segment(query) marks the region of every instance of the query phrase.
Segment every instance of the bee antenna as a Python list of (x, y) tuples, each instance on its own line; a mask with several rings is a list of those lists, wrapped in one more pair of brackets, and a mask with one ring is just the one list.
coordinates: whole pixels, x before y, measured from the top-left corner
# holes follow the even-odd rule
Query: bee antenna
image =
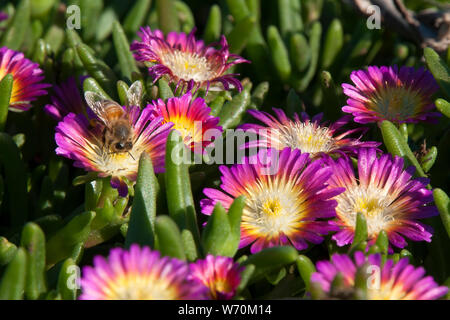
[(134, 161), (135, 159), (132, 154), (128, 151), (128, 153), (132, 158)]

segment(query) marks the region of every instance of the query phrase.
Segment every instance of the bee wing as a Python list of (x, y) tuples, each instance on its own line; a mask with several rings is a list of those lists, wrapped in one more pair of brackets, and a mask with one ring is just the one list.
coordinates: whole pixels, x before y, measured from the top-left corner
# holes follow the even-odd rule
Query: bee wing
[(86, 92), (85, 93), (85, 98), (87, 103), (91, 109), (105, 125), (109, 126), (109, 122), (108, 115), (106, 111), (105, 107), (112, 104), (117, 106), (122, 111), (122, 107), (114, 101), (106, 99), (100, 95), (94, 92), (88, 91)]
[(142, 83), (139, 81), (135, 81), (130, 87), (128, 91), (127, 92), (128, 105), (131, 106), (140, 106), (142, 100), (143, 90)]

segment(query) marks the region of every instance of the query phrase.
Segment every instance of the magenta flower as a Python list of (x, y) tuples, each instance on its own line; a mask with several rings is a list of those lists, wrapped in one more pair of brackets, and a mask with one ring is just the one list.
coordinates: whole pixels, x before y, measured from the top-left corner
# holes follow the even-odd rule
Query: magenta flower
[(148, 153), (152, 160), (155, 173), (164, 172), (165, 145), (172, 123), (162, 124), (163, 120), (161, 117), (153, 117), (151, 108), (146, 108), (141, 111), (139, 107), (123, 107), (128, 114), (132, 130), (133, 142), (133, 148), (127, 152), (114, 153), (104, 147), (103, 137), (104, 125), (98, 121), (93, 123), (83, 115), (77, 115), (70, 113), (57, 125), (55, 138), (57, 145), (56, 153), (75, 161), (74, 165), (89, 171), (96, 171), (101, 178), (111, 176), (111, 185), (118, 190), (121, 196), (127, 196), (128, 189), (125, 179), (135, 181), (140, 157), (143, 152)]
[(280, 153), (275, 149), (262, 150), (256, 155), (243, 159), (243, 163), (234, 165), (230, 168), (223, 166), (218, 167), (222, 174), (222, 191), (208, 188), (204, 189), (204, 193), (208, 198), (201, 201), (202, 213), (210, 215), (216, 203), (220, 202), (227, 210), (235, 198), (244, 195), (246, 200), (246, 204), (242, 215), (240, 248), (252, 244), (250, 252), (255, 253), (266, 247), (271, 247), (281, 245), (292, 245), (300, 251), (308, 247), (307, 241), (317, 244), (323, 241), (323, 236), (338, 229), (323, 219), (336, 217), (335, 208), (338, 202), (330, 199), (343, 191), (343, 188), (327, 188), (327, 181), (333, 173), (331, 168), (325, 166), (322, 160), (311, 161), (308, 153), (302, 153), (297, 149), (284, 148)]
[(397, 66), (389, 67), (384, 66), (378, 67), (374, 66), (370, 66), (367, 71), (361, 70), (351, 72), (350, 77), (354, 85), (344, 83), (342, 86), (344, 94), (348, 96), (347, 105), (341, 109), (345, 112), (353, 114), (355, 122), (362, 123), (376, 122), (386, 120), (397, 123), (416, 123), (422, 121), (434, 121), (436, 117), (441, 115), (437, 112), (431, 112), (436, 108), (432, 100), (432, 95), (438, 90), (438, 86), (431, 73), (422, 68), (416, 70), (411, 67), (401, 67), (399, 70)]
[(202, 285), (188, 280), (189, 268), (185, 262), (173, 258), (161, 257), (158, 251), (152, 251), (147, 247), (141, 248), (137, 245), (132, 245), (129, 250), (118, 248), (112, 249), (108, 259), (98, 256), (94, 257), (94, 267), (87, 266), (83, 268), (81, 283), (82, 293), (78, 299), (83, 300), (190, 300), (205, 299), (206, 291)]
[(234, 263), (232, 258), (226, 257), (215, 256), (208, 254), (204, 260), (198, 260), (194, 263), (190, 263), (190, 274), (189, 279), (190, 279), (201, 284), (207, 288), (211, 299), (224, 300), (232, 299), (236, 293), (236, 290), (240, 283), (241, 279), (241, 273), (244, 269), (238, 263)]
[(436, 207), (428, 204), (433, 201), (432, 190), (427, 190), (428, 179), (422, 178), (411, 179), (415, 168), (411, 167), (403, 170), (404, 163), (403, 158), (395, 156), (392, 160), (391, 154), (384, 154), (377, 158), (376, 149), (360, 149), (358, 160), (358, 178), (355, 177), (352, 162), (347, 158), (341, 158), (334, 161), (330, 159), (329, 164), (332, 170), (333, 174), (328, 183), (331, 188), (344, 187), (345, 191), (334, 198), (338, 204), (336, 208), (337, 217), (336, 224), (341, 230), (331, 237), (341, 246), (351, 243), (354, 235), (357, 213), (361, 212), (365, 216), (367, 223), (369, 240), (373, 243), (381, 230), (385, 230), (391, 243), (397, 247), (402, 248), (407, 245), (404, 237), (417, 241), (431, 241), (432, 231), (430, 227), (421, 223), (417, 220), (433, 216), (438, 214)]
[[(70, 113), (80, 114), (84, 114), (90, 110), (82, 97), (78, 88), (77, 82), (74, 77), (69, 77), (68, 79), (60, 84), (53, 87), (54, 95), (51, 96), (51, 104), (47, 104), (44, 108), (44, 111), (53, 118), (58, 121), (62, 121), (64, 117)], [(90, 114), (91, 118), (95, 115)]]
[(424, 277), (425, 271), (423, 267), (416, 268), (408, 263), (408, 258), (404, 258), (395, 263), (390, 259), (382, 264), (381, 254), (375, 254), (365, 257), (362, 252), (356, 252), (354, 256), (354, 262), (348, 255), (342, 254), (334, 254), (330, 261), (321, 261), (317, 262), (317, 272), (313, 273), (310, 280), (312, 284), (316, 284), (320, 286), (330, 298), (334, 298), (331, 288), (333, 280), (339, 272), (342, 276), (343, 280), (343, 286), (349, 294), (355, 291), (355, 280), (357, 269), (371, 267), (362, 273), (371, 275), (367, 287), (367, 300), (435, 300), (445, 295), (448, 291), (447, 287), (438, 285), (431, 276)]
[(8, 74), (12, 74), (13, 78), (13, 86), (11, 96), (9, 109), (13, 111), (27, 111), (32, 107), (31, 102), (36, 100), (39, 96), (47, 94), (46, 89), (51, 85), (40, 82), (44, 79), (43, 73), (38, 64), (31, 61), (25, 58), (23, 53), (12, 50), (2, 46), (0, 49), (0, 81)]
[(196, 40), (194, 35), (195, 29), (187, 35), (184, 33), (170, 32), (165, 39), (163, 32), (159, 30), (152, 31), (149, 27), (144, 27), (138, 33), (142, 41), (135, 41), (131, 44), (131, 48), (137, 61), (150, 62), (155, 64), (149, 68), (150, 74), (155, 81), (166, 74), (170, 81), (177, 83), (177, 88), (180, 86), (187, 91), (196, 90), (201, 87), (205, 87), (209, 89), (211, 84), (216, 83), (221, 83), (223, 87), (226, 91), (233, 87), (241, 91), (242, 87), (241, 82), (234, 77), (238, 74), (224, 74), (231, 66), (248, 61), (237, 55), (229, 53), (228, 43), (223, 35), (220, 41), (220, 49), (216, 49), (213, 44), (206, 46), (202, 40)]
[(210, 144), (211, 140), (205, 136), (205, 131), (214, 130), (220, 134), (222, 131), (222, 127), (218, 125), (220, 118), (209, 115), (212, 110), (206, 105), (205, 101), (201, 98), (192, 99), (192, 94), (189, 92), (181, 97), (169, 98), (166, 104), (161, 98), (151, 103), (147, 107), (154, 111), (154, 114), (164, 119), (163, 123), (173, 123), (173, 129), (179, 131), (187, 147), (191, 148), (192, 150), (202, 152), (204, 148)]
[[(367, 128), (359, 128), (346, 131), (341, 130), (343, 126), (349, 122), (350, 116), (343, 117), (336, 122), (328, 126), (326, 123), (321, 123), (322, 113), (315, 116), (311, 119), (307, 114), (303, 112), (300, 117), (295, 112), (294, 120), (289, 119), (282, 109), (273, 108), (276, 117), (262, 111), (250, 110), (248, 112), (257, 119), (264, 123), (266, 126), (254, 124), (245, 124), (239, 127), (248, 132), (254, 132), (259, 135), (258, 139), (244, 144), (243, 148), (253, 148), (257, 147), (283, 149), (287, 147), (294, 149), (299, 149), (304, 153), (308, 153), (314, 158), (326, 154), (344, 154), (348, 153), (353, 154), (361, 147), (377, 147), (381, 143), (369, 141), (366, 142), (360, 141), (361, 136), (367, 131)], [(357, 134), (361, 134), (356, 138), (349, 138), (353, 134)]]
[(0, 21), (2, 21), (8, 19), (8, 15), (6, 13), (2, 12), (0, 12)]

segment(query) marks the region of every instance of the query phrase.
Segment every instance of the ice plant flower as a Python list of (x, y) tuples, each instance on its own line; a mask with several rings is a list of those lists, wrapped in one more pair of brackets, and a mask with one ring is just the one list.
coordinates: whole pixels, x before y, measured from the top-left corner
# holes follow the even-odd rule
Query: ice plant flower
[[(69, 77), (68, 79), (60, 84), (53, 87), (54, 95), (51, 96), (51, 104), (47, 104), (44, 108), (44, 111), (53, 118), (58, 121), (61, 121), (66, 115), (70, 113), (81, 114), (85, 113), (90, 110), (82, 97), (78, 88), (77, 82), (74, 77)], [(93, 112), (91, 115), (93, 118)]]
[(211, 142), (210, 138), (205, 137), (205, 132), (209, 130), (215, 130), (220, 133), (222, 132), (222, 127), (218, 126), (219, 118), (210, 115), (211, 110), (206, 104), (203, 98), (192, 99), (192, 94), (189, 92), (180, 97), (175, 97), (168, 99), (166, 104), (161, 98), (146, 106), (155, 112), (154, 114), (164, 119), (163, 123), (173, 123), (173, 129), (178, 130), (187, 146), (196, 152), (201, 153), (204, 147), (208, 146)]
[(158, 251), (152, 251), (147, 247), (140, 247), (134, 243), (128, 251), (121, 248), (115, 248), (111, 250), (108, 260), (101, 256), (94, 257), (94, 267), (87, 266), (82, 269), (81, 286), (82, 293), (78, 299), (82, 300), (188, 300), (205, 299), (206, 291), (202, 285), (188, 280), (189, 266), (184, 262), (177, 259), (166, 257), (161, 257)]
[(239, 264), (234, 262), (232, 258), (227, 257), (215, 256), (208, 254), (204, 260), (198, 260), (194, 263), (190, 263), (190, 279), (199, 283), (208, 288), (210, 298), (218, 300), (227, 300), (232, 298), (236, 294), (236, 290), (240, 283), (241, 279), (241, 273), (244, 269)]
[(28, 110), (32, 107), (31, 102), (37, 99), (39, 96), (47, 94), (46, 90), (50, 85), (41, 82), (44, 78), (43, 73), (38, 64), (31, 61), (24, 57), (24, 54), (20, 52), (12, 50), (6, 47), (2, 47), (0, 50), (0, 81), (8, 74), (12, 74), (13, 78), (13, 86), (11, 96), (9, 109), (13, 111), (24, 111)]
[[(255, 124), (245, 124), (239, 127), (248, 132), (254, 132), (258, 135), (258, 139), (249, 142), (243, 145), (243, 148), (256, 148), (254, 147), (274, 148), (281, 150), (287, 147), (294, 149), (299, 149), (304, 153), (308, 153), (314, 158), (327, 154), (354, 154), (360, 147), (377, 147), (381, 143), (369, 141), (360, 141), (361, 136), (368, 128), (360, 128), (344, 131), (341, 130), (343, 126), (349, 122), (351, 116), (345, 116), (330, 125), (321, 122), (324, 113), (318, 114), (311, 119), (307, 114), (303, 112), (300, 117), (296, 112), (293, 120), (288, 118), (282, 109), (272, 108), (276, 116), (273, 116), (266, 112), (254, 110), (248, 110), (251, 115), (265, 124), (266, 126)], [(360, 137), (355, 138), (348, 137), (356, 133), (360, 133)]]
[(390, 243), (399, 248), (404, 248), (407, 244), (404, 237), (417, 241), (431, 241), (432, 231), (430, 227), (421, 223), (418, 219), (430, 217), (438, 214), (436, 207), (428, 204), (433, 201), (432, 190), (427, 190), (428, 179), (422, 178), (411, 179), (415, 168), (409, 167), (403, 171), (404, 159), (395, 155), (394, 159), (390, 154), (383, 154), (378, 159), (376, 150), (372, 148), (360, 150), (358, 157), (358, 179), (355, 176), (351, 160), (347, 158), (340, 158), (335, 161), (331, 159), (328, 161), (333, 173), (329, 181), (330, 188), (344, 187), (345, 191), (334, 198), (338, 203), (336, 208), (337, 218), (335, 223), (342, 229), (332, 237), (340, 247), (353, 241), (357, 213), (360, 212), (366, 217), (369, 241), (373, 243), (382, 229), (387, 233)]
[(161, 117), (153, 117), (151, 108), (145, 108), (142, 112), (138, 106), (124, 107), (129, 116), (132, 132), (132, 149), (127, 152), (113, 153), (103, 145), (104, 127), (103, 123), (90, 121), (87, 117), (81, 114), (70, 113), (57, 125), (55, 137), (57, 145), (56, 153), (75, 161), (74, 165), (89, 171), (96, 171), (101, 178), (111, 176), (111, 185), (118, 190), (121, 196), (127, 196), (128, 188), (124, 178), (135, 182), (140, 156), (144, 151), (150, 155), (156, 173), (164, 172), (165, 145), (172, 123), (162, 124), (163, 120)]
[(445, 295), (448, 291), (447, 287), (438, 285), (431, 276), (424, 277), (425, 271), (423, 267), (416, 268), (408, 263), (408, 258), (402, 258), (396, 264), (390, 259), (382, 264), (381, 254), (373, 254), (365, 257), (362, 252), (356, 252), (353, 261), (348, 255), (342, 254), (333, 254), (331, 261), (320, 261), (316, 263), (317, 271), (311, 275), (311, 283), (319, 285), (322, 289), (329, 297), (333, 298), (332, 287), (333, 280), (339, 272), (342, 276), (343, 282), (342, 286), (350, 294), (355, 291), (355, 280), (357, 272), (360, 268), (371, 267), (363, 272), (365, 274), (371, 274), (367, 288), (367, 295), (366, 299), (371, 300), (435, 300)]
[(350, 78), (355, 85), (344, 83), (342, 86), (344, 94), (348, 96), (347, 105), (341, 109), (345, 112), (353, 114), (355, 122), (362, 123), (376, 122), (386, 120), (397, 123), (416, 123), (422, 121), (432, 121), (437, 117), (441, 115), (437, 112), (431, 112), (436, 108), (432, 100), (432, 95), (438, 90), (438, 86), (431, 73), (420, 67), (417, 71), (412, 67), (408, 67), (404, 66), (399, 69), (397, 66), (371, 66), (366, 70), (358, 70), (351, 73)]
[(131, 44), (131, 48), (137, 61), (150, 62), (155, 64), (149, 68), (149, 72), (155, 81), (166, 74), (168, 79), (187, 91), (196, 90), (201, 87), (209, 88), (211, 84), (216, 83), (222, 84), (223, 88), (227, 91), (231, 86), (236, 88), (240, 91), (242, 88), (241, 82), (234, 77), (238, 74), (226, 74), (226, 72), (231, 66), (249, 61), (237, 55), (230, 54), (228, 44), (226, 38), (222, 36), (220, 42), (220, 48), (216, 49), (215, 44), (205, 45), (203, 40), (196, 40), (194, 35), (195, 29), (189, 34), (173, 32), (168, 33), (167, 37), (159, 30), (151, 30), (150, 27), (142, 27), (138, 33), (142, 41), (135, 41)]
[(297, 149), (284, 148), (280, 153), (275, 149), (262, 149), (255, 155), (248, 157), (244, 157), (242, 163), (234, 165), (230, 168), (223, 166), (218, 167), (222, 174), (221, 178), (223, 191), (209, 188), (204, 189), (204, 193), (208, 198), (201, 201), (202, 213), (210, 215), (216, 203), (220, 202), (227, 210), (235, 198), (244, 194), (246, 201), (242, 216), (240, 248), (252, 244), (250, 252), (255, 253), (266, 247), (271, 247), (281, 245), (292, 245), (299, 250), (303, 250), (308, 246), (307, 241), (316, 244), (322, 242), (323, 236), (337, 229), (325, 219), (335, 217), (335, 208), (338, 202), (330, 199), (342, 192), (342, 188), (327, 188), (327, 182), (332, 174), (331, 169), (323, 164), (322, 160), (311, 161), (308, 153), (302, 153)]

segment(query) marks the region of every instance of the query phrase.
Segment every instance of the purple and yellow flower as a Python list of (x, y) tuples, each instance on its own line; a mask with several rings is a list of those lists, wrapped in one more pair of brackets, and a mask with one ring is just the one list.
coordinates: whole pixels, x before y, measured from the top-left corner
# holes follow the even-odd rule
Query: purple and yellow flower
[(234, 262), (232, 258), (219, 256), (207, 255), (205, 260), (198, 260), (194, 263), (190, 263), (190, 274), (189, 279), (198, 282), (207, 288), (209, 292), (209, 298), (217, 300), (228, 300), (233, 298), (240, 283), (241, 279), (241, 273), (244, 269), (239, 264)]
[(120, 196), (126, 196), (128, 191), (126, 180), (135, 181), (137, 173), (139, 160), (142, 153), (145, 152), (150, 156), (156, 173), (164, 172), (165, 145), (172, 123), (162, 124), (164, 118), (160, 117), (155, 118), (151, 109), (147, 108), (141, 111), (139, 107), (123, 107), (128, 114), (132, 130), (132, 149), (127, 152), (114, 153), (104, 147), (103, 137), (104, 125), (98, 121), (94, 123), (81, 114), (70, 113), (57, 125), (55, 138), (57, 145), (56, 153), (75, 161), (74, 165), (89, 171), (98, 172), (99, 177), (106, 177), (111, 176), (111, 185), (118, 189)]
[[(77, 82), (74, 77), (69, 77), (68, 79), (60, 84), (53, 87), (54, 95), (51, 96), (51, 104), (47, 104), (44, 108), (44, 111), (53, 118), (58, 121), (62, 121), (64, 117), (70, 113), (83, 114), (90, 111), (81, 95), (78, 87)], [(89, 115), (94, 117), (93, 113)]]
[(417, 220), (439, 214), (436, 207), (428, 204), (433, 201), (432, 191), (426, 188), (429, 180), (425, 178), (412, 178), (414, 167), (403, 169), (404, 163), (403, 158), (397, 156), (393, 157), (389, 154), (383, 154), (378, 159), (376, 150), (372, 148), (360, 150), (358, 157), (358, 179), (355, 176), (351, 160), (347, 158), (340, 158), (335, 161), (329, 158), (329, 164), (332, 170), (333, 174), (328, 183), (333, 188), (344, 187), (345, 191), (334, 198), (338, 204), (336, 208), (337, 218), (335, 222), (341, 229), (332, 238), (341, 246), (351, 243), (354, 236), (357, 212), (361, 213), (366, 217), (369, 241), (373, 243), (382, 229), (387, 233), (390, 243), (399, 248), (404, 248), (407, 244), (405, 237), (415, 241), (431, 241), (432, 231), (430, 227)]
[(239, 80), (236, 79), (237, 74), (226, 74), (226, 72), (231, 66), (248, 61), (237, 55), (230, 54), (228, 44), (224, 36), (221, 37), (220, 43), (220, 49), (214, 48), (215, 44), (207, 45), (201, 40), (196, 40), (194, 35), (195, 29), (189, 34), (173, 32), (168, 33), (166, 38), (160, 29), (152, 31), (149, 27), (144, 27), (138, 33), (142, 41), (133, 41), (131, 48), (137, 61), (150, 62), (155, 64), (149, 68), (150, 74), (155, 81), (166, 74), (170, 81), (177, 83), (177, 89), (180, 85), (183, 92), (186, 87), (186, 91), (195, 90), (201, 87), (206, 87), (207, 91), (213, 83), (221, 84), (224, 89), (228, 90), (232, 87), (242, 90), (242, 86)]
[(147, 247), (141, 248), (137, 245), (132, 245), (129, 250), (118, 248), (112, 249), (107, 260), (101, 256), (94, 257), (94, 267), (87, 266), (83, 268), (81, 283), (82, 293), (78, 299), (85, 300), (188, 300), (205, 299), (206, 291), (203, 285), (188, 280), (189, 270), (188, 264), (180, 260), (168, 257), (161, 257), (158, 251), (152, 251)]
[(432, 95), (438, 90), (438, 86), (431, 73), (422, 68), (416, 70), (412, 67), (384, 66), (379, 67), (371, 66), (366, 70), (359, 70), (351, 72), (350, 79), (353, 81), (354, 85), (344, 83), (342, 86), (344, 94), (348, 96), (347, 105), (341, 109), (345, 112), (353, 114), (355, 122), (362, 123), (376, 122), (386, 120), (397, 123), (416, 123), (422, 121), (434, 121), (436, 117), (441, 115), (437, 112), (431, 112), (436, 108), (432, 100)]
[(189, 92), (180, 97), (169, 98), (166, 104), (161, 98), (153, 102), (146, 107), (152, 109), (155, 115), (164, 119), (163, 123), (173, 123), (173, 129), (177, 130), (183, 138), (185, 145), (195, 151), (202, 152), (204, 147), (208, 146), (212, 141), (204, 135), (206, 131), (213, 130), (222, 133), (222, 127), (218, 126), (220, 119), (210, 115), (211, 110), (206, 104), (203, 98), (192, 99), (192, 94)]
[(303, 250), (308, 246), (307, 241), (316, 244), (324, 241), (322, 236), (338, 229), (324, 219), (336, 217), (335, 208), (338, 202), (330, 199), (343, 191), (343, 188), (328, 188), (327, 182), (333, 171), (325, 165), (321, 159), (311, 162), (309, 153), (302, 153), (297, 149), (285, 148), (280, 152), (275, 149), (269, 149), (261, 150), (255, 155), (243, 158), (242, 164), (237, 164), (229, 168), (225, 166), (220, 166), (222, 185), (220, 190), (207, 188), (203, 191), (208, 198), (201, 201), (202, 213), (210, 215), (216, 203), (220, 202), (227, 210), (236, 197), (245, 196), (245, 206), (242, 217), (240, 248), (252, 244), (250, 252), (255, 253), (266, 247), (271, 247), (281, 245), (292, 245), (299, 250)]
[[(251, 115), (265, 124), (265, 126), (254, 124), (245, 124), (239, 127), (248, 132), (255, 132), (260, 137), (243, 145), (244, 148), (273, 148), (281, 150), (287, 147), (294, 149), (299, 149), (304, 153), (308, 153), (314, 158), (326, 154), (354, 154), (360, 147), (377, 147), (381, 143), (369, 141), (360, 141), (361, 136), (368, 128), (359, 128), (346, 131), (341, 130), (343, 126), (349, 122), (351, 116), (345, 116), (330, 125), (321, 122), (323, 116), (322, 112), (311, 119), (307, 114), (303, 112), (300, 117), (296, 112), (293, 120), (288, 118), (282, 109), (272, 108), (276, 116), (273, 116), (266, 112), (251, 110), (248, 111)], [(359, 132), (360, 136), (356, 138), (348, 137), (354, 134), (358, 134)]]
[(47, 94), (46, 90), (50, 85), (41, 82), (44, 78), (43, 73), (38, 64), (31, 61), (24, 57), (24, 54), (20, 52), (12, 50), (6, 47), (2, 47), (0, 50), (0, 81), (8, 74), (12, 74), (13, 78), (13, 86), (11, 94), (9, 109), (13, 111), (24, 111), (28, 110), (32, 107), (31, 102), (37, 99), (39, 96)]
[(396, 264), (390, 259), (382, 264), (381, 254), (372, 254), (367, 257), (361, 252), (356, 252), (353, 261), (348, 255), (342, 254), (333, 254), (331, 261), (320, 261), (316, 263), (317, 271), (311, 275), (310, 283), (319, 285), (329, 298), (335, 298), (332, 289), (332, 282), (339, 272), (342, 276), (342, 285), (344, 290), (351, 294), (356, 291), (355, 284), (357, 271), (361, 268), (371, 268), (365, 270), (363, 274), (371, 274), (367, 288), (367, 295), (366, 299), (371, 300), (433, 300), (438, 299), (445, 295), (448, 291), (447, 287), (438, 285), (431, 276), (424, 277), (425, 271), (423, 267), (416, 268), (408, 263), (408, 258), (402, 258)]

